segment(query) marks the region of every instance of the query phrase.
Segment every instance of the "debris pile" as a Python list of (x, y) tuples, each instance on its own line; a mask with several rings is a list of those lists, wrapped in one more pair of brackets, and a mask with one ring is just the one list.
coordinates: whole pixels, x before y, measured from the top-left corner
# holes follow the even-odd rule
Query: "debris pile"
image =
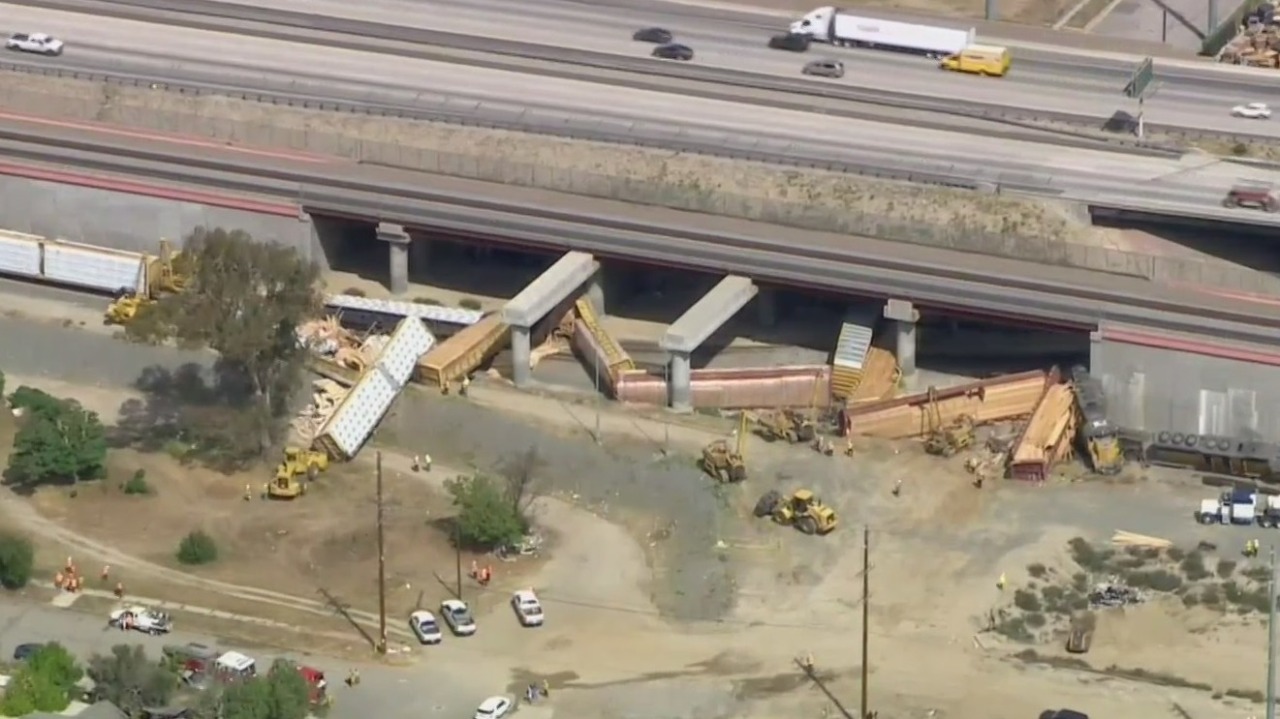
[(330, 316), (324, 318), (307, 322), (298, 328), (299, 341), (316, 356), (356, 372), (363, 372), (382, 350), (388, 339), (387, 335), (371, 334), (362, 338), (358, 335), (342, 326), (338, 317)]
[(312, 400), (297, 416), (291, 424), (297, 436), (306, 446), (310, 446), (319, 434), (321, 429), (347, 394), (349, 390), (333, 380), (323, 378), (312, 381)]
[(1089, 593), (1088, 598), (1091, 608), (1108, 608), (1121, 607), (1138, 604), (1143, 602), (1147, 599), (1142, 592), (1118, 582), (1097, 583)]
[(1276, 22), (1275, 5), (1269, 2), (1264, 2), (1244, 19), (1242, 32), (1223, 49), (1219, 57), (1222, 62), (1255, 67), (1274, 68), (1280, 67), (1280, 24)]

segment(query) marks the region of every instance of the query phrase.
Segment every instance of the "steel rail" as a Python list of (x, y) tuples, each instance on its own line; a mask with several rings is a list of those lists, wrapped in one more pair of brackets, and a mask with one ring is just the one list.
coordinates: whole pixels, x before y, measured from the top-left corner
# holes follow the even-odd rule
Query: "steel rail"
[[(211, 0), (188, 0), (176, 7), (165, 0), (13, 0), (15, 4), (72, 12), (91, 12), (103, 16), (310, 44), (317, 39), (297, 31), (326, 33), (325, 44), (365, 52), (417, 57), (427, 54), (368, 41), (373, 38), (535, 60), (569, 66), (711, 83), (719, 85), (830, 99), (981, 120), (996, 119), (1021, 122), (1050, 122), (1101, 129), (1110, 117), (1095, 115), (1023, 108), (1012, 105), (959, 99), (935, 100), (920, 94), (833, 86), (823, 83), (713, 67), (685, 66), (581, 50), (312, 14), (215, 2)], [(1274, 140), (1268, 136), (1243, 133), (1222, 133), (1205, 129), (1146, 122), (1147, 129), (1176, 136), (1250, 142)]]
[(755, 223), (730, 223), (732, 230), (700, 228), (682, 213), (654, 210), (663, 222), (619, 214), (619, 204), (566, 197), (566, 205), (595, 205), (592, 211), (559, 210), (544, 198), (511, 200), (512, 188), (498, 185), (491, 195), (471, 189), (480, 183), (464, 183), (464, 189), (447, 188), (451, 178), (408, 178), (362, 166), (296, 163), (121, 145), (118, 139), (97, 140), (80, 133), (33, 132), (0, 128), (0, 156), (284, 198), (311, 212), (403, 223), (410, 227), (458, 233), (471, 238), (524, 243), (554, 249), (572, 249), (662, 265), (747, 274), (763, 280), (843, 292), (899, 297), (920, 303), (1089, 328), (1104, 320), (1166, 331), (1200, 334), (1209, 331), (1222, 340), (1272, 344), (1280, 340), (1280, 309), (1182, 292), (1134, 279), (1013, 260), (788, 229), (781, 236), (776, 227)]

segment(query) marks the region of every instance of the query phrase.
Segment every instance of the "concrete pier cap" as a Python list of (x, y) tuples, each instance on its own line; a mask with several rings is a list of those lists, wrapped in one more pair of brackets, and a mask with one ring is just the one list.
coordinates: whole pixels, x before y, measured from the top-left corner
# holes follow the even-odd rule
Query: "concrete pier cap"
[(757, 294), (758, 288), (750, 278), (735, 275), (731, 275), (724, 278), (670, 326), (660, 341), (660, 347), (669, 353), (691, 354), (713, 333), (729, 320)]
[(503, 307), (501, 314), (504, 322), (511, 327), (512, 367), (512, 379), (517, 387), (526, 387), (531, 380), (531, 328), (594, 275), (599, 270), (599, 264), (590, 253), (568, 252)]
[(722, 326), (756, 296), (758, 288), (750, 278), (732, 275), (724, 278), (668, 328), (660, 342), (660, 347), (670, 355), (669, 394), (669, 406), (674, 411), (683, 412), (692, 411), (691, 374), (691, 354), (713, 333)]

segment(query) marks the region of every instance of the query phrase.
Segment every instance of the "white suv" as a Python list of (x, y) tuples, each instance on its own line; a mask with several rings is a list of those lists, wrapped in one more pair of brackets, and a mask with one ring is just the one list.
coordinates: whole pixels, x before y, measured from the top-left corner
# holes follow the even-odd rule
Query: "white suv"
[(57, 56), (62, 54), (64, 47), (64, 42), (44, 33), (15, 33), (6, 40), (6, 49), (16, 51), (40, 54), (48, 56)]

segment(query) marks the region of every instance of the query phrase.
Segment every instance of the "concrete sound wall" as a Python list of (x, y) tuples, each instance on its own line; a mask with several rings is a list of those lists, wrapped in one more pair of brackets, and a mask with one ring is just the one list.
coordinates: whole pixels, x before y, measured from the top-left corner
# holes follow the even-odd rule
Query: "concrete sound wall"
[[(1091, 369), (1104, 380), (1112, 419), (1123, 427), (1153, 431), (1164, 430), (1228, 436), (1249, 436), (1255, 433), (1271, 440), (1280, 436), (1280, 355), (1263, 348), (1234, 347), (1208, 337), (1189, 340), (1113, 331), (1103, 328), (1091, 346)], [(1153, 347), (1156, 342), (1178, 343), (1180, 347)]]
[(180, 245), (197, 227), (241, 229), (258, 239), (293, 247), (309, 259), (323, 263), (325, 258), (309, 218), (294, 206), (171, 187), (40, 172), (40, 178), (0, 173), (0, 228), (123, 250), (154, 252), (160, 239), (169, 239)]

